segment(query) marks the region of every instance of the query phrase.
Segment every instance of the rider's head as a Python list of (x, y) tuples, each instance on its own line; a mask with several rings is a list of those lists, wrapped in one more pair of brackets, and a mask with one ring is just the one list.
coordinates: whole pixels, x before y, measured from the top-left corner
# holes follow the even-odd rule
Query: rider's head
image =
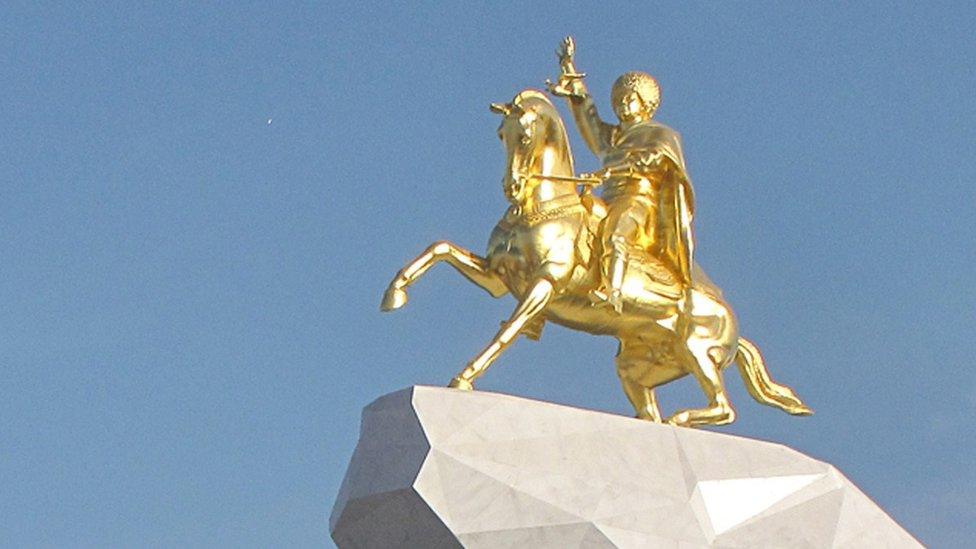
[(661, 97), (660, 88), (656, 80), (647, 73), (636, 71), (622, 74), (613, 84), (611, 98), (613, 108), (620, 121), (626, 123), (647, 120), (653, 116), (660, 103)]

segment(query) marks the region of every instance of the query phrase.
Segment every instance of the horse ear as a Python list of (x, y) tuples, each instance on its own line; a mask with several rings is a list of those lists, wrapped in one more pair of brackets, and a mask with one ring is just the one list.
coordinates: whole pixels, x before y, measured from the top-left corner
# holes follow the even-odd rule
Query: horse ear
[(508, 104), (495, 103), (491, 103), (489, 107), (492, 112), (506, 116), (510, 114), (511, 110), (511, 106)]

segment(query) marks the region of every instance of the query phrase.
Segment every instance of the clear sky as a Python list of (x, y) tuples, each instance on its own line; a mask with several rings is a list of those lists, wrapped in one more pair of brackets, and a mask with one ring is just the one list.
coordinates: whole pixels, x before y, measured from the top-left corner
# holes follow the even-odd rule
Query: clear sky
[[(496, 3), (489, 7), (250, 3), (140, 8), (138, 1), (56, 8), (35, 2), (5, 2), (0, 14), (0, 546), (328, 546), (327, 517), (357, 438), (360, 409), (376, 397), (412, 384), (443, 385), (482, 347), (514, 305), (510, 297), (495, 301), (446, 267), (436, 268), (413, 290), (408, 307), (389, 316), (377, 311), (382, 291), (397, 270), (432, 241), (445, 238), (479, 251), (505, 206), (499, 183), (504, 161), (488, 106), (558, 74), (554, 50), (565, 33), (577, 36), (577, 60), (606, 116), (610, 84), (622, 71), (640, 69), (659, 77), (664, 93), (659, 118), (681, 132), (697, 199), (698, 258), (735, 307), (744, 334), (761, 345), (774, 377), (793, 386), (818, 413), (798, 420), (752, 402), (735, 375), (726, 377), (741, 419), (724, 432), (781, 442), (836, 465), (923, 542), (944, 547), (968, 545), (976, 534), (974, 319), (976, 311), (976, 156), (976, 16), (970, 3), (604, 3), (597, 9)], [(613, 370), (614, 342), (549, 325), (541, 342), (521, 341), (484, 376), (479, 388), (623, 414), (630, 412)], [(686, 379), (660, 391), (666, 410), (702, 403), (701, 393)], [(598, 167), (570, 125), (580, 172)]]

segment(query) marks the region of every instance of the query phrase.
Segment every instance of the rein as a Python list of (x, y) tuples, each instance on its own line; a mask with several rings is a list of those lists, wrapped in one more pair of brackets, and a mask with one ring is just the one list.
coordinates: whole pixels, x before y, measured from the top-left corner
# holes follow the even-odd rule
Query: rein
[(603, 182), (603, 178), (594, 176), (585, 175), (581, 177), (567, 176), (536, 174), (519, 174), (528, 179), (548, 179), (556, 181), (575, 182), (587, 186), (595, 186), (599, 185)]
[[(537, 202), (531, 207), (514, 206), (509, 209), (506, 219), (510, 224), (520, 223), (530, 226), (546, 221), (586, 211), (579, 194), (573, 193), (556, 197), (545, 201)], [(591, 185), (598, 184), (600, 179), (538, 174), (519, 174), (526, 179), (548, 179), (558, 181), (574, 182)]]

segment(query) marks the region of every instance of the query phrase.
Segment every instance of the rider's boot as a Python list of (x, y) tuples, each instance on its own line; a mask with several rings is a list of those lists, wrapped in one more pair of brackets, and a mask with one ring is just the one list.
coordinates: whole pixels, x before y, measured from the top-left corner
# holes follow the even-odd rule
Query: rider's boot
[(622, 289), (624, 277), (627, 267), (626, 244), (615, 237), (612, 241), (612, 251), (601, 267), (602, 280), (599, 288), (594, 290), (590, 294), (590, 299), (599, 305), (610, 305), (618, 314), (622, 313), (623, 307)]

